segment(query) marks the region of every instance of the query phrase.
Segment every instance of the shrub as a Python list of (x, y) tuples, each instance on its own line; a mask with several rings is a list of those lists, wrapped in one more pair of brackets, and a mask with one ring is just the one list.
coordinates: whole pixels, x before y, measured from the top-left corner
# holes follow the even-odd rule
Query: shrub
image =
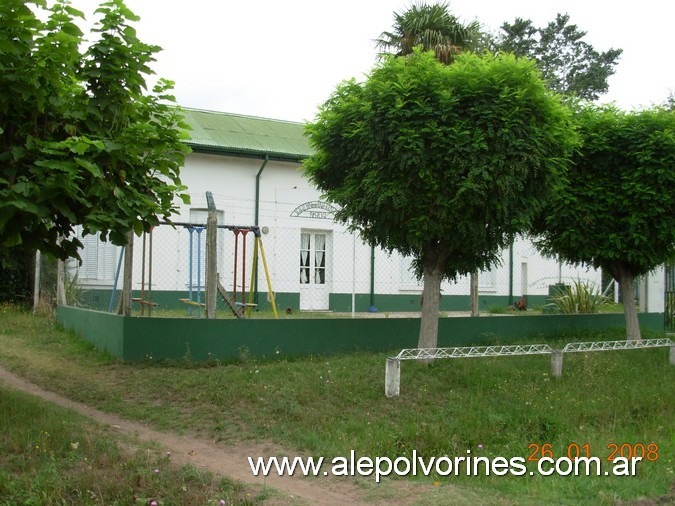
[(565, 314), (597, 313), (600, 306), (606, 302), (606, 300), (594, 284), (585, 283), (578, 279), (573, 281), (573, 284), (558, 290), (556, 294), (551, 297), (551, 301), (547, 306), (553, 308), (554, 312)]

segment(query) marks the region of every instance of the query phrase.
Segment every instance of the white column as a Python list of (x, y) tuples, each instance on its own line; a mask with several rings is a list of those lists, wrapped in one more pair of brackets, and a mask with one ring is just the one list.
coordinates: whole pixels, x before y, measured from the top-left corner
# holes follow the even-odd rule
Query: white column
[(385, 395), (388, 397), (395, 397), (400, 395), (400, 360), (393, 358), (387, 358), (385, 376)]

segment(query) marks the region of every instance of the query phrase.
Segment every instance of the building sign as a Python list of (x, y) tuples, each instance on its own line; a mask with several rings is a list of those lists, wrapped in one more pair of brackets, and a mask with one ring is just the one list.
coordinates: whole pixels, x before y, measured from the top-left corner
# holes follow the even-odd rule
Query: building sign
[(291, 212), (291, 216), (296, 217), (303, 217), (319, 219), (326, 219), (333, 220), (336, 212), (338, 212), (336, 208), (325, 202), (319, 201), (311, 201), (300, 205)]

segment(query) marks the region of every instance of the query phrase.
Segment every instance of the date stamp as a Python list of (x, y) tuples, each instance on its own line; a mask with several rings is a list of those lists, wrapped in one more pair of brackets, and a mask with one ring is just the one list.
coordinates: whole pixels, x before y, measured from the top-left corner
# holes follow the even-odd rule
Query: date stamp
[[(659, 447), (657, 443), (612, 443), (607, 444), (603, 451), (602, 459), (612, 462), (618, 457), (629, 460), (634, 459), (638, 459), (645, 461), (653, 462), (659, 460)], [(593, 457), (590, 443), (580, 443), (573, 442), (564, 447), (555, 449), (552, 443), (530, 443), (528, 446), (529, 455), (527, 461), (538, 461), (543, 458), (554, 459), (557, 457), (567, 457), (568, 459), (583, 458), (589, 458)]]

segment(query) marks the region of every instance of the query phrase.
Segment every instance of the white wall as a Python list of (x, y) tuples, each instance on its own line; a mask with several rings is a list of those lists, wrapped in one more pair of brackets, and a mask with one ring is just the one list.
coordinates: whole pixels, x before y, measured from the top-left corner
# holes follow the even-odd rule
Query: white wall
[[(297, 292), (299, 288), (299, 261), (300, 235), (302, 231), (325, 232), (332, 238), (332, 245), (328, 259), (330, 263), (330, 289), (335, 293), (351, 293), (354, 286), (357, 293), (368, 293), (370, 289), (370, 247), (348, 233), (345, 227), (327, 219), (312, 217), (307, 213), (292, 217), (293, 210), (304, 203), (320, 200), (320, 193), (304, 178), (300, 164), (269, 160), (261, 174), (259, 226), (268, 230), (262, 237), (273, 286), (275, 292)], [(172, 218), (174, 222), (189, 222), (191, 210), (207, 208), (205, 192), (212, 192), (216, 206), (222, 213), (222, 223), (228, 225), (253, 226), (255, 221), (255, 198), (256, 176), (264, 161), (260, 159), (193, 153), (188, 156), (180, 177), (189, 190), (191, 205), (176, 201), (181, 214)], [(568, 282), (577, 278), (600, 286), (600, 272), (593, 270), (558, 264), (554, 259), (543, 258), (526, 239), (519, 239), (514, 243), (513, 270), (513, 295), (546, 295), (549, 286), (559, 281)], [(162, 225), (153, 232), (153, 290), (187, 290), (189, 277), (189, 232), (180, 226), (176, 230)], [(421, 292), (422, 285), (405, 272), (410, 260), (377, 249), (375, 255), (375, 292), (379, 294), (408, 294)], [(501, 253), (502, 262), (488, 273), (479, 274), (479, 291), (484, 294), (509, 295), (509, 255), (507, 250)], [(231, 291), (234, 278), (234, 233), (223, 229), (219, 234), (218, 271), (226, 288)], [(444, 294), (467, 295), (469, 290), (468, 278), (461, 278), (456, 283), (444, 282), (442, 288)], [(134, 288), (141, 288), (142, 238), (136, 238)], [(245, 285), (249, 286), (253, 249), (253, 234), (248, 234), (247, 240)], [(201, 237), (202, 258), (205, 254), (205, 232), (199, 236), (193, 231), (193, 257), (196, 257), (196, 239)], [(241, 286), (241, 235), (237, 273), (237, 285)], [(197, 285), (196, 260), (193, 260), (193, 285)], [(264, 277), (259, 284), (260, 290), (267, 290)], [(664, 297), (650, 296), (655, 303)], [(356, 278), (352, 271), (356, 261)], [(149, 243), (145, 254), (149, 256)]]

